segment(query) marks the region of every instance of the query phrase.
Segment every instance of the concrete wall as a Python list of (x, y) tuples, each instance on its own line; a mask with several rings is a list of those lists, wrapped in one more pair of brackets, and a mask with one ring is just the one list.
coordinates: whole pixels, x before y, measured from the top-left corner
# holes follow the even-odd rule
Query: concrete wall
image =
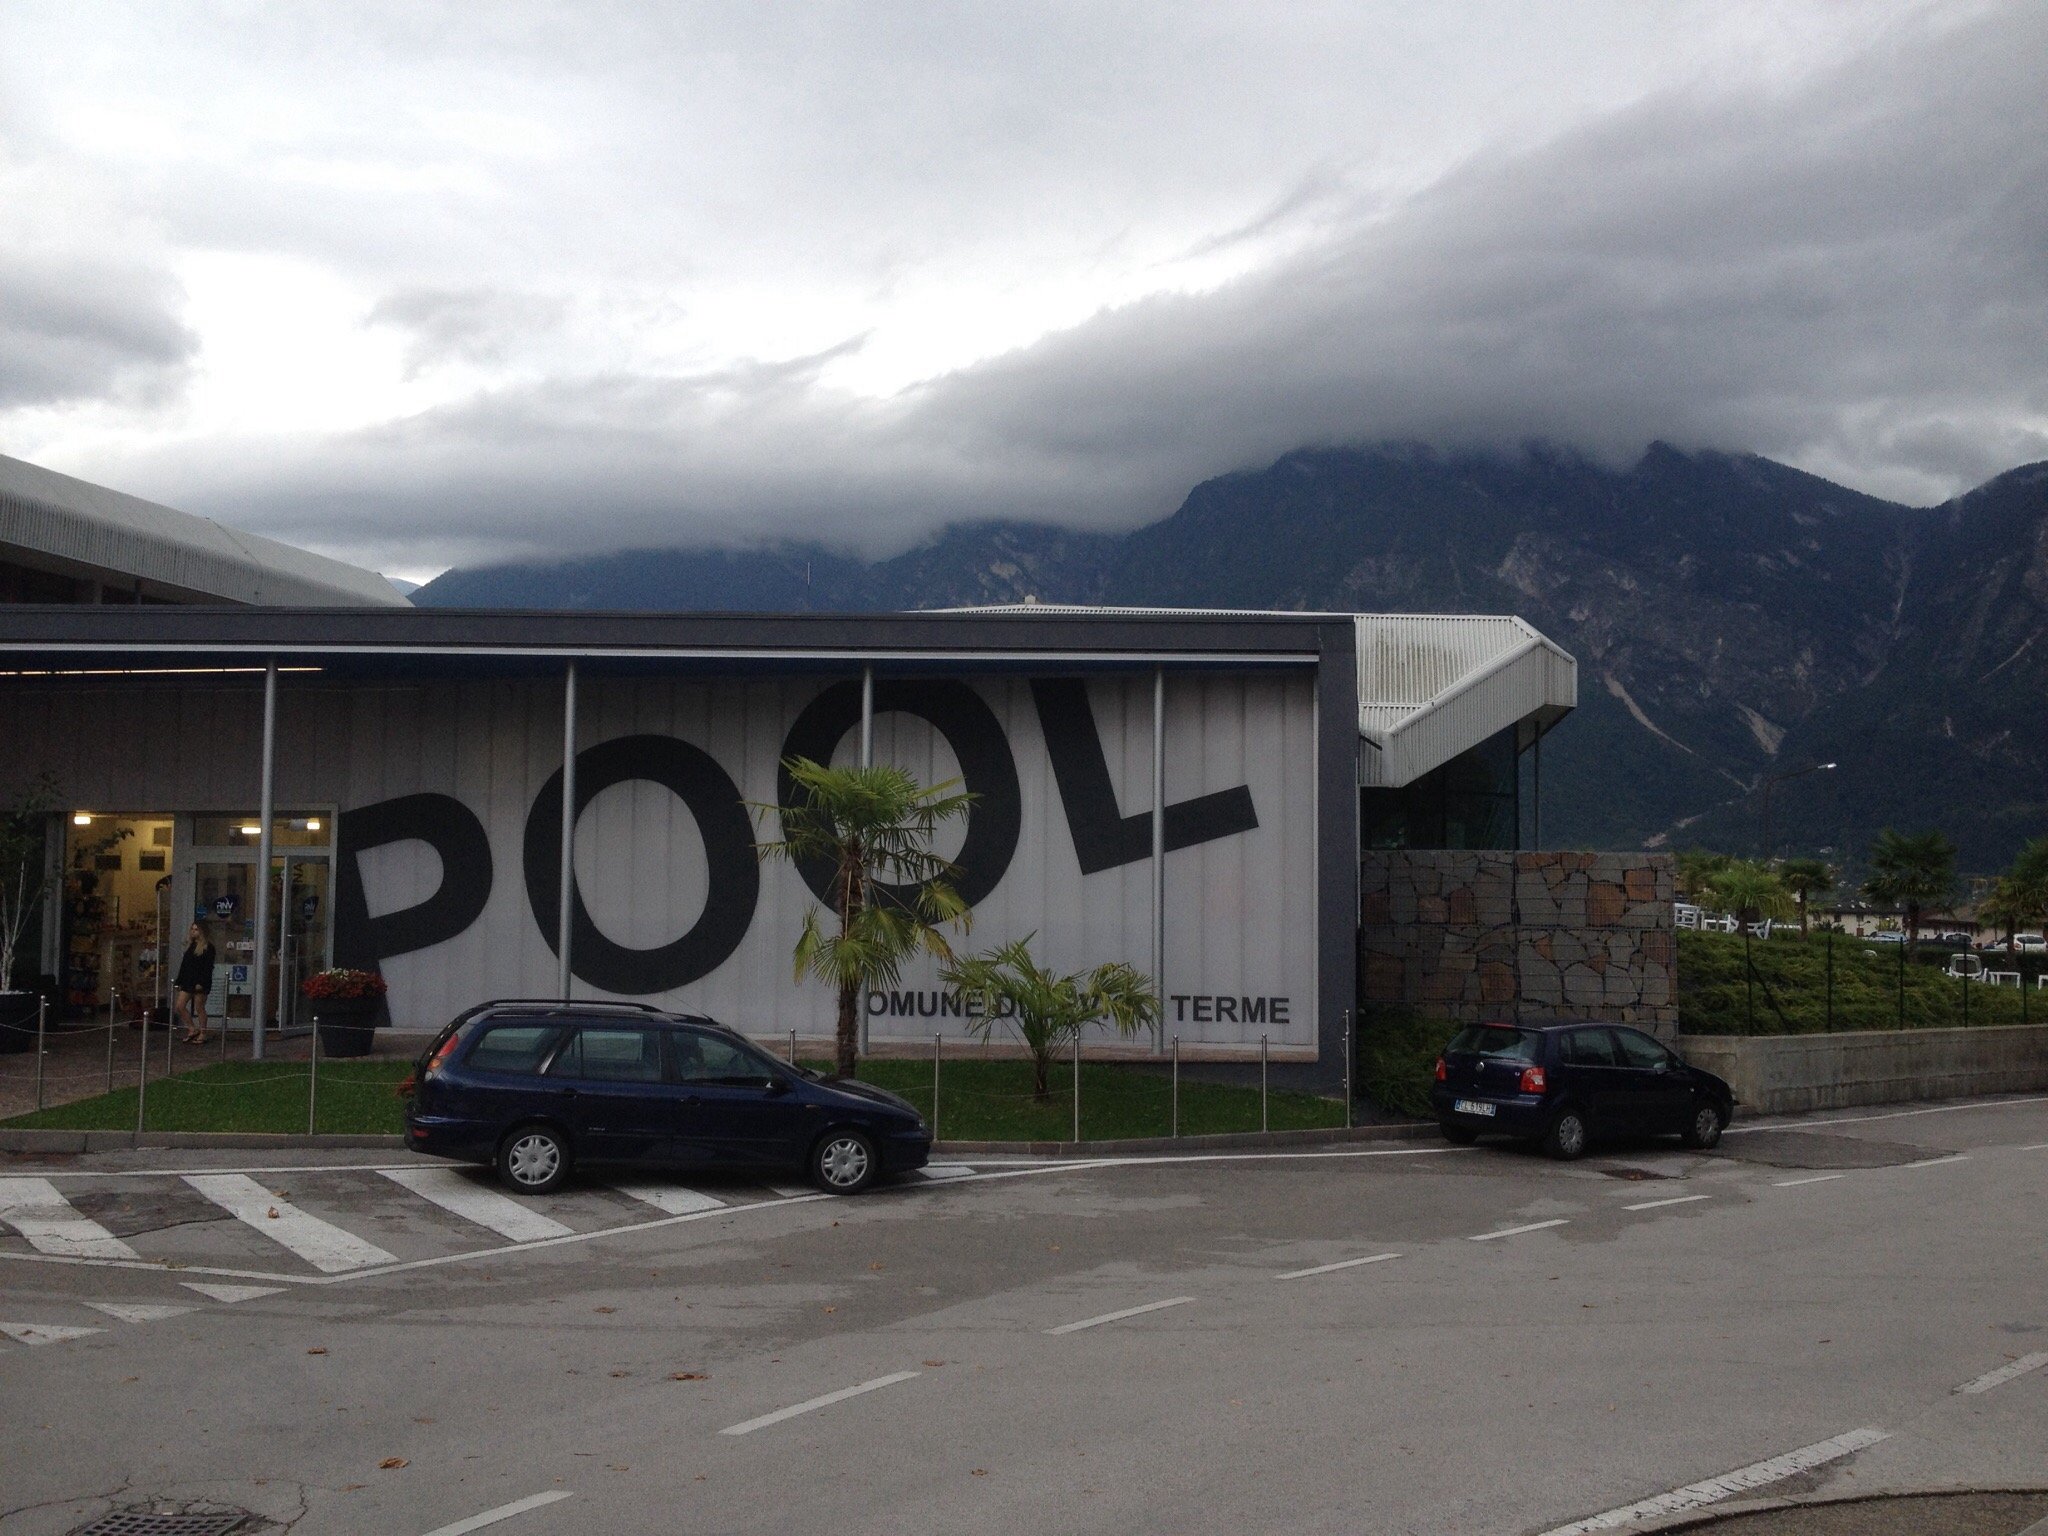
[(1839, 1107), (2048, 1089), (2048, 1024), (1960, 1029), (1925, 1029), (1747, 1037), (1687, 1035), (1676, 1044), (1686, 1061), (1729, 1080), (1744, 1113), (1795, 1113)]
[(1660, 854), (1403, 850), (1366, 852), (1361, 861), (1360, 1002), (1410, 1006), (1426, 1014), (1467, 1021), (1525, 1012), (1633, 1023), (1669, 1040), (1676, 1035), (1673, 859)]

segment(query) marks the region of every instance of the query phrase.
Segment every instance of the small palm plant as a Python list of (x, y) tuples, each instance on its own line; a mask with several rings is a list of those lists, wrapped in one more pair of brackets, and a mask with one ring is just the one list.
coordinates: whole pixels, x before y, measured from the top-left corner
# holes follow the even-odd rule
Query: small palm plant
[(954, 780), (928, 789), (894, 766), (832, 768), (802, 757), (784, 763), (796, 795), (789, 806), (755, 806), (759, 814), (779, 813), (784, 837), (760, 845), (760, 856), (829, 868), (829, 925), (815, 907), (807, 913), (793, 955), (796, 978), (813, 977), (837, 988), (835, 1071), (852, 1077), (858, 1062), (858, 1009), (862, 991), (895, 983), (907, 958), (921, 952), (949, 962), (953, 954), (942, 928), (971, 926), (971, 912), (951, 882), (956, 866), (930, 849), (942, 824), (967, 813), (974, 796), (956, 790)]
[(1148, 977), (1124, 962), (1108, 963), (1084, 973), (1057, 974), (1037, 964), (1028, 948), (1033, 935), (948, 966), (942, 973), (945, 984), (982, 1003), (982, 1012), (971, 1019), (971, 1027), (985, 1040), (1001, 1022), (1008, 1022), (1031, 1055), (1034, 1066), (1034, 1098), (1039, 1101), (1050, 1099), (1049, 1068), (1055, 1057), (1069, 1049), (1085, 1027), (1105, 1020), (1127, 1037), (1152, 1024), (1158, 1016), (1158, 1000)]

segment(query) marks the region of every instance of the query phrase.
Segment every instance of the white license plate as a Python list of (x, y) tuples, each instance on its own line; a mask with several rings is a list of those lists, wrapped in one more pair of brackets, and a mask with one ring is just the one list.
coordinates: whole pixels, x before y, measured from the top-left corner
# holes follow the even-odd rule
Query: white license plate
[(1493, 1103), (1463, 1099), (1456, 1099), (1453, 1106), (1455, 1112), (1488, 1117), (1495, 1117), (1497, 1106)]

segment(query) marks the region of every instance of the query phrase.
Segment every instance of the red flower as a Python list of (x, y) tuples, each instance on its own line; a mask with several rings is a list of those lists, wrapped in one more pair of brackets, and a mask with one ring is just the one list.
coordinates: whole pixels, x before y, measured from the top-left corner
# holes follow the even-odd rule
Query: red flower
[(348, 1000), (378, 998), (386, 995), (387, 985), (381, 975), (372, 971), (344, 968), (323, 970), (307, 978), (301, 988), (302, 996), (312, 1000)]

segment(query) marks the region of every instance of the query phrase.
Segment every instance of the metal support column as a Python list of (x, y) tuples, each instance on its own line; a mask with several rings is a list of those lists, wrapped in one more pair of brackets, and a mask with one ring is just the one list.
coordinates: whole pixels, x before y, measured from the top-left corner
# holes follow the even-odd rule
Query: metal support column
[(1532, 770), (1533, 776), (1532, 799), (1532, 847), (1536, 852), (1543, 848), (1541, 817), (1541, 746), (1542, 736), (1540, 729), (1532, 746)]
[(563, 744), (563, 773), (560, 836), (560, 873), (558, 893), (558, 991), (563, 1001), (571, 998), (573, 974), (571, 949), (573, 894), (575, 888), (574, 833), (576, 818), (577, 686), (576, 664), (571, 660), (565, 670)]
[(274, 794), (276, 714), (278, 671), (275, 657), (268, 661), (265, 674), (258, 818), (259, 830), (255, 884), (254, 947), (251, 996), (252, 1060), (264, 1060), (271, 963), (271, 883), (270, 876), (274, 839)]
[(1151, 833), (1152, 915), (1152, 973), (1158, 1004), (1158, 1020), (1155, 1026), (1155, 1052), (1163, 1048), (1166, 1030), (1165, 952), (1164, 873), (1165, 838), (1164, 831), (1165, 800), (1164, 741), (1164, 667), (1155, 667), (1153, 682), (1152, 735), (1152, 810)]
[[(859, 765), (863, 770), (873, 767), (874, 685), (874, 671), (871, 664), (862, 668), (861, 689), (861, 706), (859, 730)], [(857, 1048), (860, 1055), (867, 1056), (870, 1046), (870, 1024), (868, 1011), (863, 1004), (859, 1013), (857, 1036)]]

